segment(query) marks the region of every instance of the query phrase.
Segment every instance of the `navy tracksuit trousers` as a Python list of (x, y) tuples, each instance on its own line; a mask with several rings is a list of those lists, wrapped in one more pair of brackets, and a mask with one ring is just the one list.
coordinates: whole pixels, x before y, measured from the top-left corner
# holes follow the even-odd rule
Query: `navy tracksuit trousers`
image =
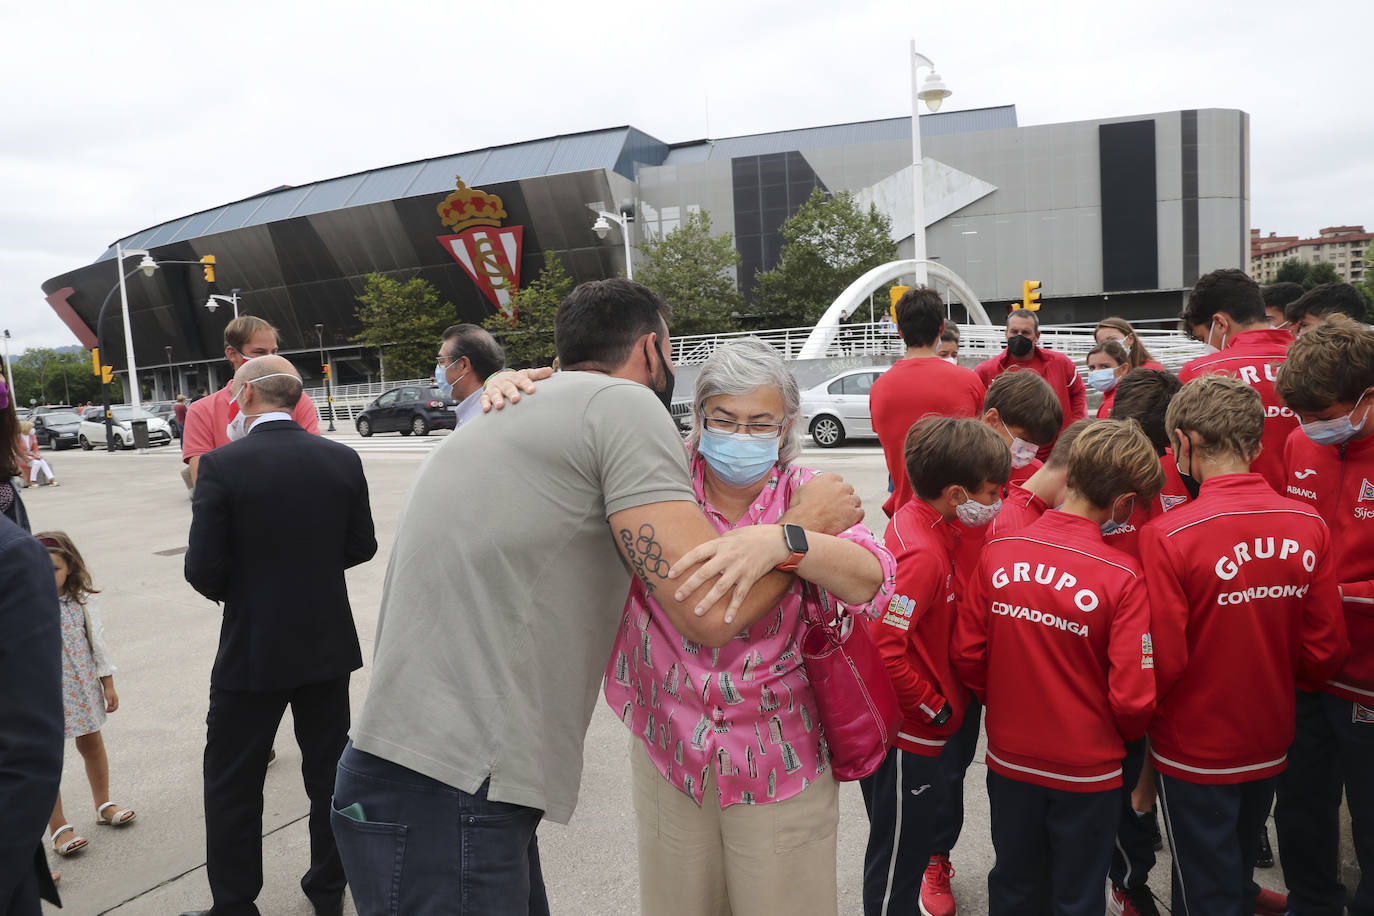
[(1288, 767), (1278, 780), (1275, 821), (1290, 910), (1298, 916), (1341, 916), (1345, 911), (1345, 889), (1339, 879), (1339, 822), (1342, 787), (1351, 816), (1353, 838), (1362, 876), (1349, 910), (1352, 916), (1374, 916), (1374, 720), (1374, 709), (1363, 715), (1353, 702), (1327, 694), (1297, 691), (1296, 739), (1288, 754)]
[(1104, 878), (1110, 862), (1119, 813), (1119, 790), (1083, 793), (1052, 789), (1007, 778), (989, 769), (988, 788), (991, 811), (991, 833), (997, 860), (989, 876), (989, 916), (1025, 916), (1050, 912), (1058, 916), (1101, 916), (1105, 908)]
[(1232, 784), (1208, 785), (1190, 782), (1156, 772), (1156, 780), (1173, 858), (1173, 874), (1171, 912), (1176, 916), (1252, 916), (1258, 885), (1252, 880), (1259, 847), (1259, 833), (1272, 805), (1277, 777)]
[(982, 707), (976, 698), (971, 698), (960, 727), (949, 739), (940, 757), (945, 790), (938, 800), (931, 846), (931, 855), (950, 855), (960, 836), (964, 818), (964, 787), (965, 775), (975, 755), (979, 737)]
[(1120, 792), (1120, 819), (1109, 872), (1110, 879), (1120, 888), (1139, 888), (1147, 883), (1150, 871), (1156, 862), (1152, 827), (1153, 815), (1141, 816), (1135, 813), (1131, 799), (1132, 793), (1139, 779), (1147, 751), (1147, 740), (1143, 738), (1126, 744), (1126, 755), (1123, 761), (1123, 782)]
[(863, 896), (865, 916), (910, 916), (919, 912), (919, 897), (923, 874), (931, 854), (934, 817), (945, 786), (941, 761), (950, 748), (948, 742), (940, 757), (926, 757), (896, 748), (890, 751), (877, 771), (859, 781), (870, 824), (870, 830), (864, 863)]

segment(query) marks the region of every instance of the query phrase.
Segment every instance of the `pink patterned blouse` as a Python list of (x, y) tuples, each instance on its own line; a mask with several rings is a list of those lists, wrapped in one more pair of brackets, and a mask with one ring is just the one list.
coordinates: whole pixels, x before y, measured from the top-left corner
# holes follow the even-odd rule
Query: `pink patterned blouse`
[[(772, 803), (798, 794), (828, 766), (829, 754), (798, 648), (805, 626), (801, 613), (802, 587), (799, 579), (774, 610), (719, 650), (688, 641), (677, 632), (659, 606), (634, 579), (625, 606), (621, 632), (611, 654), (605, 678), (605, 699), (640, 740), (666, 779), (701, 804), (707, 768), (714, 767), (720, 805)], [(796, 490), (817, 472), (793, 465), (774, 469), (748, 512), (734, 525), (707, 503), (703, 483), (705, 461), (689, 449), (695, 496), (710, 521), (721, 534), (734, 528), (779, 522)], [(882, 564), (883, 582), (870, 603), (849, 608), (852, 613), (873, 616), (892, 596), (896, 562), (861, 522), (840, 536), (869, 548)]]

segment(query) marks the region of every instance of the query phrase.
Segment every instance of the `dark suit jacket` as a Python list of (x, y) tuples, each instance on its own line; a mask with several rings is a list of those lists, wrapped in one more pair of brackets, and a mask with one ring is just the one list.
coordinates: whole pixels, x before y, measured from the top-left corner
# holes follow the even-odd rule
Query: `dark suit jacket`
[(219, 645), (210, 684), (229, 690), (280, 690), (339, 677), (361, 667), (362, 660), (345, 583), (344, 569), (372, 559), (377, 549), (366, 481), (359, 456), (351, 448), (307, 432), (290, 419), (257, 424), (246, 437), (203, 454), (199, 463), (185, 571), (186, 580), (205, 597), (225, 604)]
[(40, 844), (60, 786), (64, 746), (60, 614), (51, 563), (44, 547), (7, 518), (0, 516), (0, 813), (0, 913), (36, 913), (39, 887), (48, 899), (56, 901)]

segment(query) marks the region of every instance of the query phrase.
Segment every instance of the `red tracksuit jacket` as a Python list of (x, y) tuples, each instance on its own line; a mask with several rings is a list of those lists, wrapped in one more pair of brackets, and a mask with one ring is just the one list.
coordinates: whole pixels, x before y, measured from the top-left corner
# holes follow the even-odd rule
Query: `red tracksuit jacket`
[(1227, 784), (1257, 780), (1282, 773), (1294, 735), (1296, 683), (1315, 690), (1337, 671), (1348, 650), (1326, 524), (1307, 506), (1276, 495), (1258, 473), (1223, 475), (1206, 481), (1198, 498), (1148, 523), (1140, 536), (1141, 555), (1152, 598), (1158, 708), (1149, 730), (1155, 770), (1197, 784)]
[(1276, 493), (1284, 493), (1283, 451), (1288, 435), (1299, 426), (1295, 415), (1278, 397), (1273, 388), (1278, 369), (1285, 359), (1294, 338), (1286, 329), (1244, 331), (1231, 337), (1223, 350), (1191, 360), (1180, 369), (1178, 377), (1183, 384), (1204, 374), (1222, 374), (1235, 377), (1260, 393), (1266, 416), (1262, 438), (1263, 449), (1252, 464), (1251, 470), (1262, 475)]
[(1044, 501), (1018, 483), (1009, 483), (1005, 490), (1005, 496), (999, 513), (986, 528), (988, 540), (1007, 535), (1026, 527), (1039, 519), (1048, 508)]
[(962, 601), (951, 650), (958, 675), (987, 706), (987, 766), (1007, 778), (1060, 790), (1092, 793), (1121, 787), (1124, 741), (1143, 736), (1154, 707), (1155, 693), (1148, 593), (1139, 566), (1131, 557), (1106, 545), (1095, 522), (1051, 509), (1026, 529), (987, 542), (967, 601)]
[(1177, 464), (1171, 449), (1166, 449), (1165, 455), (1161, 457), (1161, 466), (1165, 475), (1165, 484), (1159, 495), (1149, 502), (1137, 500), (1136, 507), (1127, 523), (1106, 537), (1107, 544), (1140, 559), (1139, 540), (1140, 530), (1153, 518), (1189, 501), (1190, 497), (1177, 470)]
[[(957, 600), (961, 600), (969, 589), (969, 580), (976, 568), (985, 543), (992, 535), (994, 522), (982, 527), (972, 528), (959, 522), (952, 523), (957, 535), (954, 550), (955, 582), (954, 587)], [(1030, 463), (1020, 468), (1012, 467), (1007, 485), (1002, 488), (1001, 496), (1004, 509), (1013, 487), (1022, 490), (1022, 485), (1044, 465), (1039, 459), (1033, 459)]]
[[(939, 756), (951, 734), (958, 729), (968, 704), (968, 694), (953, 671), (948, 648), (956, 610), (953, 588), (953, 529), (933, 507), (915, 497), (899, 509), (886, 530), (885, 543), (898, 562), (894, 595), (881, 617), (870, 624), (872, 634), (900, 700), (905, 715), (896, 740), (897, 747), (922, 756)], [(931, 720), (948, 701), (952, 716), (942, 727), (933, 725)]]
[(1330, 529), (1336, 577), (1341, 589), (1345, 622), (1351, 648), (1344, 667), (1325, 685), (1326, 692), (1367, 705), (1374, 705), (1374, 436), (1337, 446), (1318, 446), (1299, 429), (1290, 435), (1285, 452), (1287, 495), (1314, 507)]

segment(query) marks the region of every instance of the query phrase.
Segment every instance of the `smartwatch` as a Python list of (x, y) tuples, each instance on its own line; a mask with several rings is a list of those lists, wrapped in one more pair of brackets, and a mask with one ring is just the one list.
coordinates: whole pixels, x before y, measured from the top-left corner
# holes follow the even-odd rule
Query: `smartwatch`
[(795, 571), (809, 549), (805, 531), (801, 526), (793, 524), (782, 525), (785, 544), (790, 553), (789, 557), (775, 567), (778, 571), (791, 572)]

